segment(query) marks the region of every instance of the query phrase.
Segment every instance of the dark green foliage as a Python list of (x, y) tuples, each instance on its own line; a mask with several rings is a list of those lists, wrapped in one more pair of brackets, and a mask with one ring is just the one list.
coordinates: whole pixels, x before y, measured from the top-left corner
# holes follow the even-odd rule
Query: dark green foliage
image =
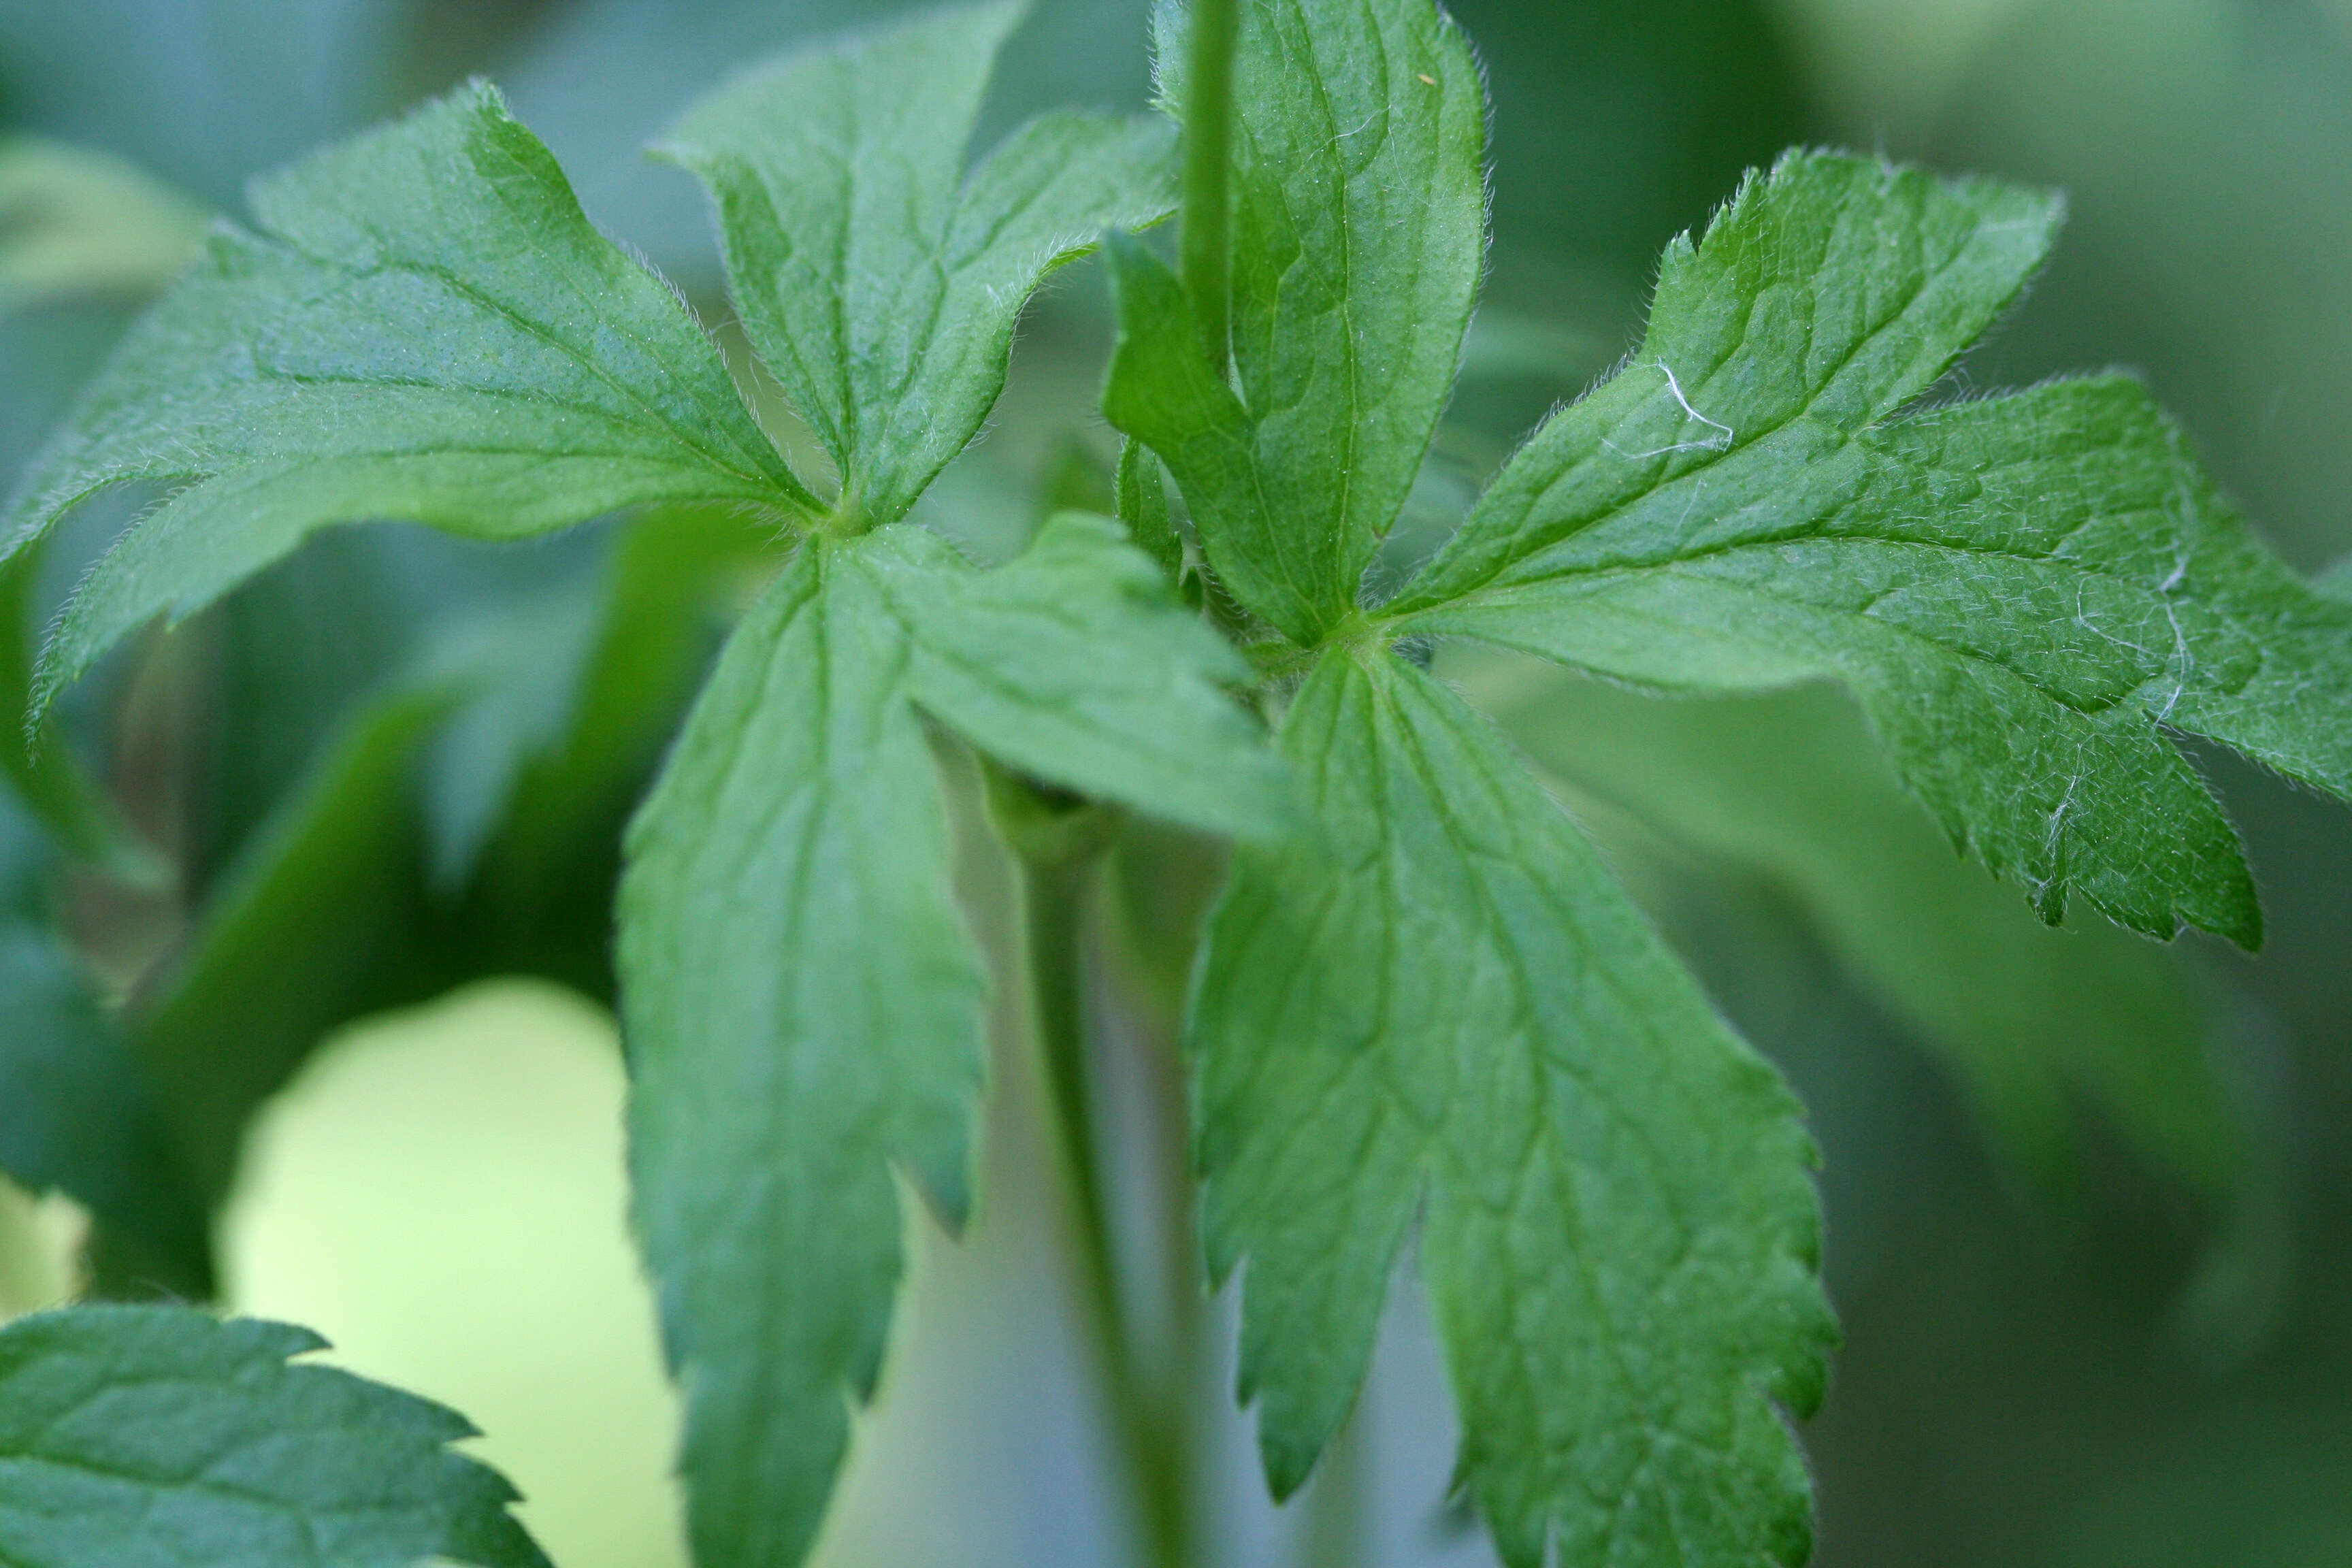
[(446, 1447), (473, 1431), (456, 1413), (335, 1370), (287, 1363), (326, 1345), (308, 1331), (256, 1321), (217, 1321), (187, 1308), (87, 1307), (24, 1318), (0, 1331), (0, 1559), (33, 1568), (404, 1568), (429, 1556), (480, 1568), (546, 1568), (546, 1560), (507, 1509), (517, 1496), (499, 1475)]

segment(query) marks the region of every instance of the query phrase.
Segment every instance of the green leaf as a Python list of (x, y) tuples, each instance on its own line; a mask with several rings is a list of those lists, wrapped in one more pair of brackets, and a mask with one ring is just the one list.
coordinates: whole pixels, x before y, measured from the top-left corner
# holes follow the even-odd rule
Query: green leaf
[(499, 1473), (447, 1447), (476, 1433), (455, 1412), (335, 1369), (287, 1363), (326, 1344), (308, 1330), (247, 1319), (222, 1322), (186, 1308), (103, 1306), (40, 1313), (0, 1328), (0, 1560), (30, 1568), (401, 1568), (432, 1557), (485, 1568), (545, 1568), (545, 1558), (508, 1509), (518, 1494)]
[(1243, 1393), (1258, 1400), (1260, 1442), (1277, 1493), (1295, 1488), (1345, 1414), (1360, 1381), (1394, 1256), (1417, 1215), (1422, 1264), (1465, 1432), (1457, 1474), (1512, 1568), (1537, 1568), (1550, 1535), (1563, 1564), (1799, 1563), (1810, 1541), (1806, 1474), (1773, 1399), (1803, 1415), (1818, 1402), (1832, 1327), (1816, 1279), (1820, 1226), (1808, 1173), (1814, 1152), (1780, 1078), (1730, 1033), (1520, 763), (1450, 691), (1396, 658), (1335, 649), (1321, 658), (1286, 717), (1282, 745), (1311, 785), (1324, 841), (1242, 851), (1211, 927), (1192, 1022), (1207, 1233), (1217, 1278), (1244, 1258)]
[(0, 1171), (28, 1191), (61, 1190), (131, 1242), (158, 1275), (202, 1292), (211, 1288), (206, 1212), (187, 1179), (143, 1068), (101, 1003), (95, 980), (48, 926), (50, 847), (9, 800), (0, 795), (0, 994), (8, 1004), (0, 1013)]
[(423, 795), (427, 858), (433, 881), (443, 889), (462, 887), (512, 804), (513, 794), (528, 762), (558, 745), (572, 719), (601, 630), (607, 585), (601, 573), (505, 595), (444, 626), (422, 656), (415, 678), (425, 684), (451, 688), (465, 694), (429, 744)]
[(2253, 946), (2260, 916), (2234, 834), (2200, 778), (2163, 735), (2166, 727), (2217, 738), (2300, 780), (2352, 795), (2352, 613), (2316, 597), (2257, 545), (2196, 467), (2179, 434), (2133, 381), (2104, 376), (1900, 416), (2016, 294), (2045, 252), (2058, 212), (2052, 199), (1988, 182), (1942, 182), (1860, 158), (1801, 153), (1751, 181), (1698, 244), (1669, 247), (1643, 348), (1615, 378), (1551, 420), (1508, 465), (1446, 548), (1386, 609), (1391, 630), (1479, 637), (1654, 688), (1749, 690), (1828, 677), (1851, 685), (1905, 779), (1954, 837), (2027, 891), (2053, 924), (2074, 889), (2120, 923), (2168, 938), (2186, 921)]
[(731, 637), (655, 790), (633, 825), (620, 903), (624, 1016), (633, 1077), (630, 1124), (637, 1226), (656, 1281), (668, 1354), (686, 1389), (689, 1535), (697, 1562), (760, 1568), (796, 1565), (815, 1534), (846, 1439), (851, 1405), (872, 1393), (902, 1257), (895, 1171), (904, 1172), (952, 1223), (966, 1212), (968, 1126), (982, 1072), (982, 971), (949, 887), (949, 829), (935, 765), (907, 685), (910, 649), (863, 557), (873, 545), (817, 538), (794, 558)]
[[(1297, 642), (1310, 644), (1355, 609), (1360, 580), (1410, 489), (1452, 384), (1484, 253), (1484, 102), (1476, 70), (1459, 32), (1434, 7), (1416, 0), (1281, 0), (1243, 6), (1236, 62), (1231, 339), (1237, 393), (1202, 358), (1198, 331), (1180, 289), (1137, 249), (1119, 257), (1120, 339), (1104, 403), (1111, 422), (1159, 452), (1183, 488), (1211, 563), (1242, 602)], [(1163, 68), (1182, 53), (1162, 43)]]
[(145, 1262), (146, 1269), (175, 1288), (208, 1294), (211, 1285), (207, 1211), (184, 1168), (143, 1066), (101, 1007), (91, 979), (57, 939), (30, 921), (0, 921), (0, 992), (9, 1002), (0, 1024), (0, 1171), (30, 1192), (58, 1189), (76, 1200)]
[(39, 550), (31, 548), (0, 562), (0, 771), (16, 795), (66, 849), (134, 886), (154, 887), (164, 875), (159, 857), (132, 834), (95, 781), (58, 741), (55, 725), (47, 717), (28, 730), (23, 719), (32, 706), (34, 657), (32, 593)]
[(674, 505), (648, 510), (622, 527), (599, 575), (598, 623), (584, 661), (566, 678), (568, 706), (561, 731), (548, 745), (524, 750), (496, 828), (472, 873), (457, 936), (466, 958), (489, 973), (518, 968), (551, 976), (593, 995), (611, 996), (611, 912), (624, 826), (654, 774), (727, 628), (773, 565), (774, 531), (729, 507)]
[(700, 1562), (796, 1564), (816, 1531), (846, 1438), (849, 1405), (874, 1386), (901, 1259), (893, 1169), (906, 1173), (951, 1225), (965, 1213), (968, 1123), (981, 1073), (982, 966), (951, 895), (947, 815), (923, 723), (926, 714), (1004, 760), (1052, 781), (1213, 830), (1271, 834), (1292, 825), (1286, 778), (1254, 723), (1217, 683), (1246, 673), (1108, 519), (1064, 512), (1007, 566), (979, 573), (924, 529), (898, 523), (850, 541), (812, 538), (732, 635), (631, 836), (620, 905), (624, 1012), (635, 1083), (631, 1122), (640, 1231), (659, 1285), (669, 1352), (688, 1392), (691, 1534)]
[(308, 776), (268, 817), (218, 881), (185, 951), (168, 963), (134, 1025), (136, 1043), (154, 1079), (188, 1169), (211, 1201), (226, 1193), (244, 1129), (256, 1108), (287, 1081), (323, 1034), (350, 1018), (430, 993), (414, 942), (424, 899), (415, 773), (424, 742), (451, 706), (448, 690), (406, 689), (388, 692), (353, 716), (329, 742)]
[(2078, 1168), (2077, 1106), (2094, 1108), (2141, 1159), (2210, 1201), (2228, 1203), (2250, 1177), (2246, 1131), (2210, 1058), (2203, 1005), (2180, 955), (2093, 919), (2050, 931), (1979, 869), (1955, 857), (1940, 830), (1883, 763), (1855, 708), (1840, 691), (1819, 686), (1738, 699), (1660, 700), (1522, 661), (1484, 676), (1455, 659), (1445, 664), (1546, 769), (1586, 795), (1628, 813), (1687, 848), (1727, 859), (1765, 878), (1801, 908), (1854, 980), (1958, 1075), (1995, 1147), (2021, 1174), (2062, 1189)]
[(620, 508), (670, 499), (730, 499), (797, 516), (815, 510), (739, 397), (718, 351), (663, 282), (599, 234), (581, 212), (552, 158), (479, 84), (257, 183), (251, 196), (260, 232), (215, 227), (204, 258), (131, 331), (28, 479), (0, 541), (10, 552), (97, 489), (137, 480), (172, 491), (99, 562), (60, 623), (45, 663), (43, 695), (83, 669), (125, 632), (159, 614), (185, 616), (326, 524), (393, 517), (498, 539), (538, 533)]
[(874, 523), (895, 522), (976, 431), (1003, 384), (1013, 325), (1026, 299), (1047, 270), (1093, 247), (1105, 228), (1128, 228), (1162, 216), (1172, 206), (1170, 127), (1155, 121), (1064, 112), (1031, 120), (966, 174), (965, 156), (996, 54), (1023, 15), (1020, 4), (1003, 3), (929, 12), (916, 20), (793, 52), (746, 72), (692, 108), (659, 150), (702, 178), (713, 196), (738, 310), (752, 344), (832, 457), (843, 481), (842, 510)]
[(1247, 664), (1174, 598), (1166, 578), (1110, 519), (1067, 511), (1048, 519), (1024, 553), (995, 571), (971, 572), (939, 537), (910, 526), (883, 531), (870, 557), (887, 599), (902, 619), (912, 655), (908, 687), (920, 707), (988, 752), (1039, 778), (1216, 834), (1246, 837), (1276, 837), (1294, 825), (1287, 779), (1258, 725), (1223, 688), (1246, 682)]
[(2339, 560), (2319, 576), (2315, 584), (2316, 590), (2326, 596), (2339, 600), (2352, 600), (2352, 555)]
[(1131, 439), (1123, 441), (1113, 477), (1116, 510), (1132, 542), (1154, 560), (1180, 592), (1198, 592), (1189, 581), (1183, 539), (1172, 520), (1167, 500), (1160, 462), (1139, 444)]
[(95, 149), (21, 134), (0, 140), (0, 311), (96, 297), (141, 299), (167, 283), (195, 255), (207, 219), (202, 207), (128, 161)]

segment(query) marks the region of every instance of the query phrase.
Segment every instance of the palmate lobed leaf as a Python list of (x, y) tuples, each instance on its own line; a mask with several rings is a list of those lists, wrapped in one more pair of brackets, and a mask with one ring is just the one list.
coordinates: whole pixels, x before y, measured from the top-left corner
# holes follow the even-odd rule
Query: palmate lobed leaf
[(83, 669), (123, 634), (162, 612), (183, 617), (329, 523), (395, 517), (496, 539), (539, 533), (617, 509), (668, 499), (730, 499), (795, 517), (818, 509), (752, 419), (715, 347), (664, 283), (588, 224), (550, 154), (479, 84), (255, 184), (251, 199), (259, 232), (216, 226), (204, 257), (132, 329), (25, 483), (0, 546), (12, 551), (96, 489), (142, 480), (172, 490), (100, 561), (52, 636), (43, 694)]
[(1274, 0), (1244, 10), (1236, 201), (1271, 261), (1236, 260), (1233, 382), (1203, 353), (1183, 288), (1139, 243), (1111, 244), (1121, 333), (1105, 393), (1105, 412), (1176, 476), (1217, 575), (1298, 653), (1265, 649), (1268, 668), (1309, 668), (1280, 726), (1315, 828), (1297, 843), (1243, 849), (1208, 928), (1186, 1039), (1198, 1078), (1205, 1233), (1216, 1273), (1244, 1267), (1243, 1397), (1256, 1400), (1260, 1447), (1277, 1493), (1297, 1485), (1354, 1399), (1393, 1258), (1418, 1214), (1423, 1267), (1465, 1428), (1457, 1476), (1512, 1568), (1562, 1563), (1746, 1563), (1798, 1561), (1811, 1535), (1805, 1470), (1773, 1402), (1803, 1411), (1817, 1400), (1832, 1325), (1819, 1286), (1811, 1148), (1778, 1077), (1728, 1032), (1521, 764), (1452, 696), (1386, 648), (1394, 637), (1360, 601), (1361, 574), (1401, 507), (1454, 370), (1482, 244), (1478, 82), (1452, 28), (1420, 0)]
[(289, 1359), (326, 1348), (318, 1335), (288, 1325), (247, 1320), (220, 1322), (188, 1308), (107, 1306), (39, 1313), (0, 1328), (0, 1561), (33, 1568), (402, 1568), (429, 1558), (485, 1568), (546, 1568), (546, 1559), (509, 1510), (518, 1495), (500, 1475), (447, 1446), (475, 1434), (464, 1417), (436, 1405), (331, 1368), (289, 1364)]
[(738, 308), (750, 339), (825, 447), (842, 477), (842, 507), (876, 524), (897, 521), (944, 465), (969, 442), (1002, 389), (1013, 324), (1047, 270), (1097, 244), (1104, 230), (1129, 228), (1162, 216), (1172, 207), (1172, 129), (1162, 121), (1058, 111), (1033, 119), (966, 174), (963, 161), (998, 52), (1024, 13), (1016, 0), (993, 0), (803, 49), (748, 71), (696, 104), (659, 149), (700, 176), (713, 195)]
[[(1450, 21), (1426, 4), (1244, 5), (1234, 78), (1236, 132), (1233, 180), (1232, 385), (1203, 361), (1191, 309), (1172, 278), (1132, 244), (1118, 252), (1122, 319), (1149, 325), (1123, 334), (1104, 395), (1106, 416), (1160, 454), (1183, 488), (1212, 564), (1241, 602), (1294, 640), (1310, 644), (1354, 611), (1360, 577), (1402, 505), (1450, 391), (1484, 254), (1484, 100), (1466, 43)], [(1181, 54), (1163, 29), (1162, 69)], [(1170, 96), (1181, 109), (1184, 84), (1171, 76)]]
[(1298, 1485), (1354, 1399), (1393, 1258), (1418, 1214), (1423, 1271), (1465, 1428), (1457, 1477), (1513, 1568), (1561, 1563), (1795, 1562), (1811, 1536), (1804, 1468), (1772, 1402), (1810, 1409), (1832, 1329), (1819, 1287), (1811, 1148), (1778, 1077), (1728, 1032), (1521, 764), (1452, 696), (1385, 648), (1393, 637), (1360, 603), (1362, 573), (1399, 512), (1454, 371), (1482, 247), (1481, 94), (1459, 37), (1420, 0), (1276, 0), (1246, 7), (1236, 68), (1244, 147), (1236, 154), (1235, 373), (1230, 383), (1203, 352), (1183, 288), (1139, 243), (1111, 245), (1121, 333), (1104, 395), (1107, 416), (1160, 458), (1182, 488), (1210, 565), (1242, 603), (1302, 651), (1267, 665), (1310, 669), (1280, 724), (1315, 829), (1297, 843), (1242, 849), (1208, 928), (1186, 1039), (1199, 1081), (1197, 1150), (1213, 1271), (1244, 1268), (1243, 1397), (1256, 1401), (1261, 1452), (1278, 1494)]
[[(97, 489), (144, 480), (170, 492), (100, 563), (53, 636), (41, 698), (139, 623), (198, 608), (323, 525), (391, 516), (501, 539), (669, 501), (732, 503), (804, 536), (730, 643), (631, 837), (621, 912), (638, 1214), (691, 1412), (685, 1450), (693, 1539), (703, 1562), (794, 1563), (821, 1521), (853, 1399), (872, 1386), (898, 1262), (894, 1160), (956, 1214), (977, 1061), (981, 971), (948, 892), (947, 844), (924, 725), (933, 721), (1042, 776), (1214, 832), (1274, 832), (1290, 818), (1283, 775), (1256, 724), (1221, 689), (1245, 668), (1172, 600), (1154, 567), (1104, 519), (1057, 518), (1012, 566), (981, 574), (898, 517), (976, 430), (1002, 384), (1013, 321), (1044, 272), (1120, 226), (1165, 212), (1170, 129), (1154, 121), (1059, 114), (1031, 122), (965, 175), (961, 165), (994, 53), (1020, 13), (1003, 4), (954, 11), (756, 68), (688, 116), (671, 150), (715, 186), (737, 304), (758, 350), (839, 464), (841, 494), (823, 501), (788, 468), (748, 412), (713, 345), (660, 280), (589, 227), (546, 151), (477, 86), (257, 186), (257, 233), (217, 229), (205, 258), (134, 331), (47, 455), (2, 537), (15, 550)], [(282, 1072), (314, 987), (259, 1016), (265, 1048), (215, 1063), (221, 1019), (249, 1005), (253, 954), (304, 934), (277, 930), (303, 897), (413, 826), (404, 795), (273, 861), (156, 1010), (146, 1043), (189, 1102), (206, 1178), (226, 1167), (242, 1110)], [(488, 805), (442, 803), (455, 864)], [(349, 921), (325, 921), (329, 990), (346, 990)], [(406, 758), (387, 731), (365, 756)]]
[[(1183, 288), (1139, 243), (1113, 243), (1120, 330), (1104, 407), (1177, 477), (1214, 572), (1276, 633), (1261, 668), (1313, 670), (1282, 724), (1326, 844), (1244, 851), (1210, 928), (1192, 1019), (1210, 1247), (1221, 1269), (1244, 1264), (1245, 1384), (1276, 1488), (1297, 1483), (1351, 1399), (1388, 1260), (1416, 1201), (1426, 1202), (1424, 1268), (1466, 1428), (1460, 1475), (1510, 1563), (1693, 1563), (1795, 1562), (1806, 1550), (1805, 1479), (1764, 1397), (1805, 1405), (1830, 1331), (1815, 1283), (1804, 1145), (1780, 1090), (1713, 1089), (1708, 1113), (1640, 1098), (1683, 1081), (1655, 1067), (1740, 1056), (1517, 764), (1380, 648), (1449, 635), (1517, 647), (1650, 688), (1740, 690), (1843, 679), (1945, 831), (2028, 889), (2051, 921), (2074, 889), (2121, 921), (2166, 936), (2189, 920), (2252, 943), (2259, 917), (2233, 832), (2165, 728), (2207, 733), (2342, 794), (2352, 736), (2347, 622), (2255, 547), (2138, 386), (2116, 376), (1906, 416), (2040, 265), (2059, 213), (2050, 198), (1988, 182), (1942, 182), (1866, 160), (1800, 153), (1751, 182), (1700, 242), (1669, 250), (1644, 347), (1608, 383), (1551, 420), (1506, 468), (1453, 542), (1391, 602), (1367, 603), (1360, 554), (1328, 508), (1368, 470), (1356, 430), (1315, 424), (1360, 359), (1438, 344), (1450, 370), (1462, 323), (1409, 247), (1340, 248), (1346, 268), (1318, 273), (1311, 248), (1236, 283), (1235, 315), (1258, 310), (1260, 363), (1291, 367), (1290, 397), (1273, 401), (1202, 353)], [(1331, 77), (1362, 110), (1348, 128), (1389, 158), (1387, 200), (1475, 205), (1475, 173), (1439, 155), (1445, 134), (1408, 99), (1446, 75), (1293, 48), (1301, 37), (1403, 37), (1441, 24), (1420, 0), (1269, 0), (1248, 7), (1236, 74), (1267, 96), (1242, 112), (1307, 117)], [(1670, 1310), (1627, 1282), (1659, 1279), (1652, 1249), (1699, 1213), (1675, 1190), (1675, 1158), (1724, 1161), (1707, 1195), (1773, 1194), (1762, 1207), (1726, 1209), (1706, 1290)], [(1291, 187), (1243, 148), (1235, 209), (1325, 211), (1311, 174)], [(1403, 310), (1410, 331), (1358, 331), (1357, 304)], [(1421, 440), (1395, 432), (1380, 457), (1418, 462)], [(1394, 524), (1394, 498), (1369, 520), (1374, 540)], [(1533, 1059), (1568, 1086), (1548, 1098)], [(1297, 438), (1270, 451), (1269, 417)]]
[[(638, 1220), (660, 1289), (669, 1352), (688, 1390), (689, 1529), (698, 1562), (797, 1563), (816, 1531), (847, 1436), (849, 1401), (867, 1396), (877, 1376), (901, 1257), (893, 1167), (908, 1172), (950, 1225), (965, 1212), (968, 1125), (981, 1074), (982, 968), (950, 892), (946, 811), (921, 722), (925, 715), (1041, 776), (1218, 830), (1268, 830), (1285, 824), (1282, 775), (1217, 681), (1239, 674), (1237, 658), (1178, 606), (1155, 567), (1106, 521), (1068, 513), (1048, 523), (1026, 554), (996, 572), (974, 572), (935, 537), (908, 523), (804, 548), (733, 635), (656, 790), (633, 826), (620, 908), (624, 1018), (635, 1078), (630, 1131)], [(1121, 617), (1151, 632), (1122, 646), (1100, 635)]]
[(1297, 1486), (1354, 1400), (1395, 1254), (1418, 1214), (1422, 1265), (1465, 1427), (1458, 1475), (1509, 1564), (1535, 1568), (1556, 1538), (1561, 1563), (1801, 1562), (1811, 1534), (1803, 1462), (1767, 1394), (1804, 1414), (1818, 1401), (1832, 1326), (1816, 1279), (1820, 1225), (1808, 1173), (1813, 1152), (1779, 1076), (1730, 1033), (1524, 766), (1457, 698), (1393, 655), (1339, 650), (1324, 654), (1286, 718), (1282, 742), (1311, 795), (1320, 838), (1241, 852), (1212, 922), (1190, 1030), (1200, 1077), (1200, 1155), (1213, 1273), (1246, 1258), (1242, 1388), (1258, 1400), (1260, 1440), (1278, 1494)]
[(1538, 652), (1610, 677), (1669, 689), (1754, 689), (1826, 677), (1853, 686), (1902, 775), (1953, 836), (2058, 921), (2073, 890), (2123, 924), (2165, 938), (2189, 922), (2254, 946), (2260, 914), (2233, 831), (2193, 768), (2164, 737), (2166, 728), (2217, 739), (2305, 783), (2352, 796), (2352, 612), (2315, 595), (2254, 542), (2137, 383), (2109, 375), (1904, 414), (2021, 289), (2047, 249), (2057, 215), (2051, 200), (1988, 182), (1943, 182), (1868, 160), (1803, 153), (1753, 180), (1698, 243), (1669, 249), (1643, 346), (1615, 378), (1550, 421), (1509, 464), (1447, 547), (1383, 612), (1397, 631), (1470, 637)]

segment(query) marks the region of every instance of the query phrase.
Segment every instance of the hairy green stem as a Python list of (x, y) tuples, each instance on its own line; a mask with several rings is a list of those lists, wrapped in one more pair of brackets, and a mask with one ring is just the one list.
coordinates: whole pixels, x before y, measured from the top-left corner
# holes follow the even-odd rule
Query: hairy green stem
[(992, 778), (998, 818), (1022, 865), (1027, 963), (1034, 1032), (1069, 1194), (1078, 1285), (1110, 1415), (1122, 1453), (1143, 1559), (1153, 1568), (1186, 1568), (1192, 1561), (1190, 1412), (1181, 1401), (1157, 1398), (1129, 1321), (1113, 1241), (1108, 1201), (1096, 1143), (1086, 1021), (1084, 927), (1087, 891), (1108, 836), (1106, 814), (1092, 806), (1063, 811), (1020, 783)]
[(1229, 359), (1230, 174), (1233, 131), (1233, 74), (1238, 24), (1238, 0), (1192, 0), (1184, 82), (1180, 257), (1182, 279), (1212, 362), (1222, 374)]

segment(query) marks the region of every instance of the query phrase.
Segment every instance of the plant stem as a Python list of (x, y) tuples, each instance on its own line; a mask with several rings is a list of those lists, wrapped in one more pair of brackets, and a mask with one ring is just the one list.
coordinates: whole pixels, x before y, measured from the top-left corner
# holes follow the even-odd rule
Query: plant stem
[(1212, 363), (1222, 374), (1230, 357), (1230, 172), (1233, 132), (1233, 70), (1238, 26), (1238, 0), (1192, 0), (1183, 96), (1181, 271)]
[[(1083, 805), (1053, 819), (1054, 805), (1025, 786), (999, 775), (992, 780), (998, 818), (1023, 867), (1026, 951), (1034, 1031), (1067, 1184), (1078, 1283), (1111, 1419), (1122, 1452), (1143, 1559), (1154, 1568), (1185, 1568), (1191, 1560), (1189, 1410), (1157, 1400), (1135, 1344), (1124, 1306), (1105, 1186), (1096, 1145), (1086, 1026), (1084, 921), (1088, 889), (1108, 833), (1101, 809)], [(1029, 797), (1029, 804), (1006, 805), (1016, 789)]]

